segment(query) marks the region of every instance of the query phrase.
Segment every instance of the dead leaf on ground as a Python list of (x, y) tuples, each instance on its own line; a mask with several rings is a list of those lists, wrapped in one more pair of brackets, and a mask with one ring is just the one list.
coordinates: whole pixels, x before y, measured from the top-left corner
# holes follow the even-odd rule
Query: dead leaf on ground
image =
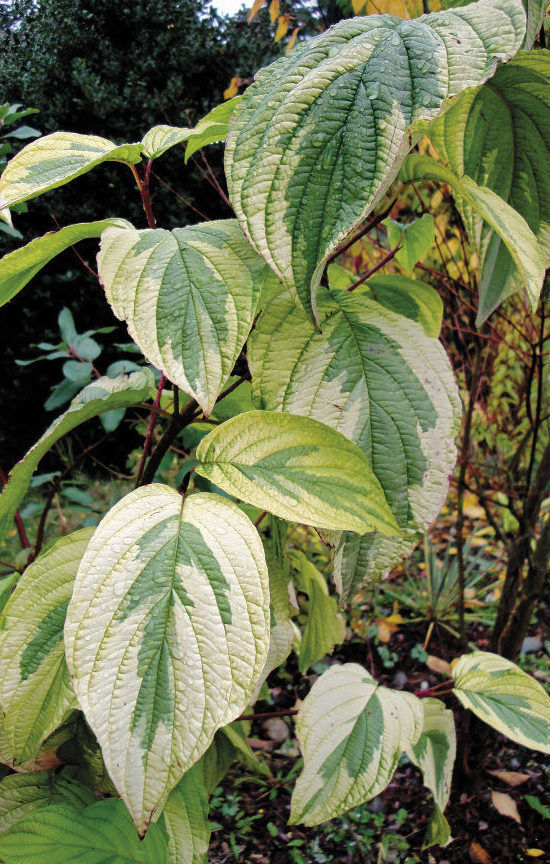
[(274, 717), (275, 718), (270, 718), (264, 721), (262, 725), (266, 733), (271, 740), (277, 743), (281, 743), (289, 737), (290, 733), (289, 727), (282, 718)]
[(512, 787), (516, 787), (531, 779), (529, 774), (519, 772), (502, 770), (489, 770), (488, 773), (502, 782)]
[(484, 848), (479, 843), (475, 842), (471, 842), (469, 849), (469, 854), (470, 860), (476, 864), (492, 864), (492, 859)]
[(430, 670), (450, 678), (452, 671), (451, 664), (441, 658), (437, 657), (431, 654), (426, 662), (427, 666)]
[(515, 820), (519, 824), (521, 824), (521, 820), (516, 803), (512, 797), (506, 793), (499, 792), (492, 790), (491, 793), (492, 801), (493, 805), (501, 815)]
[(536, 848), (531, 848), (526, 850), (526, 853), (529, 857), (533, 857), (537, 858), (542, 856), (546, 854), (543, 850)]
[(378, 628), (378, 639), (382, 642), (387, 643), (390, 639), (393, 633), (397, 632), (403, 623), (403, 617), (398, 613), (393, 613), (393, 614), (384, 618), (378, 618), (375, 622)]

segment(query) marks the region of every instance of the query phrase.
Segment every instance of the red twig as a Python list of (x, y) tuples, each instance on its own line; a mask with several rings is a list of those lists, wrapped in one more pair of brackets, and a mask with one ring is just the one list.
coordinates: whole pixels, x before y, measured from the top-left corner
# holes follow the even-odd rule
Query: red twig
[(164, 374), (161, 375), (154, 404), (150, 414), (148, 426), (139, 465), (135, 485), (136, 489), (140, 485), (147, 457), (150, 449), (152, 436), (157, 416), (163, 390), (167, 380)]
[(393, 259), (400, 247), (400, 243), (397, 246), (388, 252), (386, 256), (355, 282), (346, 289), (350, 292), (365, 282), (392, 259)]

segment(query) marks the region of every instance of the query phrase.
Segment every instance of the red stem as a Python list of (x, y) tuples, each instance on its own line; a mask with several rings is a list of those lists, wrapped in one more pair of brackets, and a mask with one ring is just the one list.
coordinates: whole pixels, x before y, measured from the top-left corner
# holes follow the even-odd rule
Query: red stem
[(135, 488), (139, 486), (141, 481), (147, 457), (148, 456), (152, 437), (162, 394), (164, 388), (167, 380), (164, 374), (161, 374), (156, 396), (150, 415), (149, 420), (148, 427), (141, 456), (136, 479)]
[[(28, 539), (22, 518), (18, 510), (17, 510), (14, 517), (14, 522), (15, 522), (21, 546), (24, 549), (30, 548), (31, 545)], [(7, 483), (8, 479), (1, 467), (0, 468), (0, 479), (4, 487)]]
[(384, 258), (368, 271), (354, 283), (347, 288), (347, 291), (351, 292), (366, 281), (379, 270), (395, 256), (400, 247), (399, 243), (394, 249), (390, 250)]

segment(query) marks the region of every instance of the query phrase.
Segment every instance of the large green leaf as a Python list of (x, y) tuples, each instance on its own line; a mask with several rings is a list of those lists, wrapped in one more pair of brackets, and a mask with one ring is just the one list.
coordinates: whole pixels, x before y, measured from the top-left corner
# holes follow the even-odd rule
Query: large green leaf
[(230, 494), (285, 519), (328, 529), (346, 529), (360, 533), (374, 529), (391, 536), (399, 532), (377, 479), (361, 450), (338, 432), (313, 419), (264, 411), (250, 411), (226, 421), (203, 438), (196, 453), (199, 462), (196, 471)]
[(435, 118), (446, 99), (491, 77), (499, 61), (511, 58), (519, 48), (525, 33), (525, 14), (520, 0), (480, 0), (463, 9), (437, 13), (412, 20), (373, 15), (342, 21), (321, 35), (306, 42), (259, 73), (255, 84), (246, 91), (231, 124), (226, 143), (226, 168), (230, 197), (236, 214), (251, 241), (290, 290), (296, 293), (307, 312), (315, 314), (315, 295), (327, 260), (344, 237), (377, 203), (394, 178), (406, 153), (412, 148), (415, 122)]
[(0, 703), (3, 713), (3, 735), (11, 746), (12, 764), (24, 762), (35, 756), (42, 741), (62, 724), (73, 708), (77, 707), (64, 655), (63, 632), (66, 610), (70, 599), (77, 570), (93, 530), (83, 529), (58, 540), (26, 569), (0, 618)]
[(410, 693), (393, 691), (379, 685), (364, 668), (353, 662), (339, 666), (333, 666), (316, 681), (300, 709), (296, 729), (304, 760), (304, 768), (296, 783), (292, 798), (291, 823), (318, 824), (341, 814), (352, 807), (357, 806), (379, 794), (389, 783), (403, 751), (409, 752), (421, 734), (423, 719), (422, 702)]
[[(537, 35), (542, 25), (548, 4), (546, 0), (522, 0), (527, 17), (526, 34), (522, 47), (529, 50), (533, 45)], [(441, 6), (445, 9), (458, 7), (467, 5), (468, 0), (441, 0)]]
[(105, 229), (110, 227), (131, 228), (131, 224), (124, 220), (112, 218), (90, 223), (80, 223), (66, 226), (55, 232), (51, 232), (4, 256), (0, 261), (0, 307), (11, 299), (52, 259), (70, 246), (84, 239), (99, 237)]
[(450, 835), (449, 827), (443, 813), (450, 796), (452, 774), (456, 753), (456, 733), (453, 713), (438, 699), (424, 698), (422, 704), (424, 716), (422, 732), (418, 740), (408, 752), (409, 757), (422, 770), (424, 783), (432, 793), (435, 805), (435, 811), (429, 824), (426, 840), (423, 849), (435, 844), (444, 845), (448, 842)]
[(15, 773), (0, 780), (0, 834), (4, 833), (13, 825), (36, 809), (55, 803), (66, 803), (77, 809), (81, 809), (91, 804), (96, 800), (93, 791), (73, 778), (71, 769), (65, 769), (61, 773), (55, 774), (51, 770), (28, 774)]
[[(523, 217), (539, 242), (545, 267), (550, 266), (550, 177), (546, 167), (550, 159), (550, 53), (544, 50), (519, 53), (510, 63), (498, 69), (490, 84), (464, 93), (431, 127), (430, 132), (442, 158), (459, 178), (466, 175), (478, 184), (489, 188), (503, 199)], [(483, 216), (466, 195), (458, 194), (457, 201), (470, 237), (479, 249), (481, 272), (481, 301), (480, 318), (486, 317), (501, 301), (526, 283), (504, 239), (495, 226), (483, 221)], [(518, 235), (519, 243), (524, 246), (523, 235)], [(525, 245), (525, 254), (530, 255), (530, 246)]]
[(65, 184), (104, 162), (115, 161), (131, 164), (139, 163), (141, 156), (141, 144), (127, 144), (118, 146), (106, 139), (95, 136), (66, 132), (56, 132), (31, 142), (11, 159), (0, 178), (0, 209), (18, 204)]
[(188, 770), (169, 795), (163, 813), (162, 820), (168, 834), (168, 864), (202, 864), (206, 863), (211, 827), (208, 817), (209, 806), (202, 765), (198, 763)]
[(336, 598), (329, 595), (325, 577), (302, 552), (295, 550), (292, 554), (292, 561), (297, 571), (297, 588), (308, 595), (307, 618), (299, 648), (299, 669), (304, 674), (316, 662), (326, 654), (332, 654), (335, 645), (343, 643), (345, 638), (345, 620), (342, 614), (338, 611)]
[(475, 651), (461, 657), (453, 666), (452, 674), (455, 682), (454, 693), (465, 707), (471, 710), (482, 720), (509, 738), (527, 747), (550, 754), (550, 697), (538, 682), (509, 660), (489, 652)]
[[(523, 217), (490, 188), (479, 185), (467, 175), (458, 177), (448, 168), (430, 157), (412, 153), (406, 160), (399, 176), (405, 183), (426, 180), (448, 183), (459, 197), (478, 218), (470, 235), (477, 246), (481, 247), (480, 231), (483, 223), (490, 227), (492, 235), (504, 244), (514, 271), (513, 281), (516, 286), (524, 285), (532, 310), (537, 307), (546, 267), (545, 255), (534, 234)], [(509, 283), (505, 290), (498, 279), (486, 278), (486, 273), (482, 277), (481, 283), (477, 323), (482, 324), (489, 315), (510, 293)]]
[(167, 838), (161, 826), (154, 824), (144, 841), (139, 839), (122, 802), (114, 797), (95, 803), (80, 811), (66, 804), (54, 804), (39, 809), (24, 817), (0, 837), (0, 856), (4, 864), (65, 864), (77, 861), (81, 864), (168, 864)]
[(144, 369), (126, 376), (121, 375), (113, 379), (106, 376), (98, 379), (87, 386), (75, 397), (66, 411), (56, 419), (37, 442), (15, 466), (10, 473), (7, 483), (0, 497), (0, 537), (4, 536), (11, 526), (11, 522), (28, 489), (33, 474), (42, 458), (54, 445), (58, 440), (80, 424), (107, 411), (121, 407), (125, 407), (142, 402), (154, 396), (154, 377), (151, 370)]
[(172, 788), (207, 749), (217, 729), (236, 718), (248, 704), (256, 680), (266, 660), (269, 635), (269, 588), (263, 548), (257, 531), (237, 505), (215, 494), (195, 494), (184, 498), (167, 486), (155, 484), (132, 491), (108, 512), (93, 535), (79, 569), (65, 627), (66, 655), (78, 700), (102, 748), (106, 766), (139, 831), (143, 835), (155, 811), (161, 810)]
[(345, 598), (362, 579), (377, 577), (406, 554), (438, 513), (444, 502), (456, 456), (455, 438), (462, 410), (448, 359), (436, 339), (428, 337), (420, 325), (381, 306), (360, 290), (327, 292), (324, 288), (318, 297), (322, 334), (310, 329), (305, 315), (286, 293), (276, 297), (265, 309), (249, 342), (248, 355), (252, 375), (254, 400), (260, 408), (310, 416), (340, 431), (362, 449), (380, 483), (403, 536), (388, 538), (372, 532), (361, 537), (346, 534), (336, 554), (337, 580)]
[(224, 220), (167, 231), (162, 229), (126, 230), (110, 229), (103, 234), (98, 261), (99, 274), (109, 301), (118, 318), (126, 319), (130, 334), (150, 361), (165, 373), (174, 384), (197, 400), (206, 413), (210, 413), (220, 392), (231, 373), (252, 325), (266, 268), (263, 261), (252, 249), (236, 220)]

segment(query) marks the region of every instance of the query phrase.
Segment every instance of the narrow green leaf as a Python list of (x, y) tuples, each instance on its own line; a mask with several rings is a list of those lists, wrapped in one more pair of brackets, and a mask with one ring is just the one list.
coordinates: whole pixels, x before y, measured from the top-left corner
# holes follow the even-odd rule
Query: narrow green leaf
[[(498, 69), (490, 85), (467, 91), (431, 126), (429, 131), (443, 160), (458, 177), (466, 175), (478, 184), (489, 188), (503, 199), (523, 217), (538, 240), (546, 268), (550, 265), (550, 177), (546, 167), (550, 158), (550, 53), (544, 50), (519, 53), (510, 64)], [(465, 197), (457, 194), (457, 203), (469, 235), (479, 252), (481, 276), (481, 299), (480, 318), (485, 317), (504, 299), (522, 287), (524, 281), (504, 240)], [(531, 7), (541, 4), (528, 2)]]
[(378, 530), (390, 536), (399, 532), (380, 486), (361, 450), (341, 434), (316, 420), (285, 414), (262, 411), (251, 411), (231, 419), (217, 427), (204, 438), (197, 449), (198, 464), (196, 471), (230, 494), (285, 519), (328, 529), (346, 529), (360, 533), (370, 530)]
[(512, 740), (532, 749), (550, 754), (550, 697), (538, 682), (509, 660), (488, 652), (475, 651), (461, 657), (453, 666), (452, 672), (455, 683), (453, 692), (465, 707), (471, 710), (482, 720)]
[(65, 769), (62, 773), (56, 774), (51, 771), (44, 771), (28, 774), (15, 773), (0, 780), (0, 835), (4, 833), (21, 819), (36, 809), (55, 803), (63, 803), (68, 804), (78, 810), (94, 803), (96, 799), (92, 791), (73, 778), (70, 769)]
[(304, 314), (286, 293), (278, 296), (265, 308), (248, 343), (248, 359), (252, 374), (254, 403), (260, 408), (312, 417), (339, 431), (360, 447), (373, 469), (403, 536), (388, 538), (372, 532), (359, 537), (346, 533), (337, 551), (335, 576), (343, 597), (348, 597), (364, 578), (377, 578), (410, 550), (443, 506), (456, 456), (455, 438), (460, 424), (461, 406), (449, 361), (437, 340), (427, 337), (420, 325), (385, 308), (361, 292), (331, 291), (321, 290), (318, 300), (322, 333), (312, 331)]
[[(385, 308), (418, 322), (428, 337), (438, 338), (441, 330), (443, 314), (443, 303), (437, 291), (431, 286), (418, 280), (400, 275), (374, 275), (362, 288), (362, 295), (369, 296)], [(357, 278), (339, 265), (331, 264), (328, 269), (328, 278), (331, 289), (346, 290)]]
[[(520, 284), (524, 285), (532, 310), (536, 309), (545, 274), (546, 264), (545, 255), (535, 236), (522, 216), (496, 193), (486, 186), (480, 186), (467, 175), (458, 177), (448, 168), (430, 157), (413, 154), (406, 159), (400, 174), (401, 180), (405, 183), (426, 180), (448, 183), (460, 197), (498, 236), (508, 251), (513, 261)], [(477, 320), (478, 325), (484, 322), (492, 311), (508, 296), (509, 290), (502, 294), (502, 284), (482, 281)], [(473, 241), (479, 246), (479, 237), (474, 236)]]
[(112, 218), (90, 223), (80, 223), (66, 226), (55, 232), (50, 232), (39, 238), (32, 240), (29, 244), (6, 255), (0, 261), (0, 307), (12, 299), (49, 261), (72, 245), (84, 239), (100, 237), (103, 231), (108, 227), (131, 228), (130, 224), (124, 220)]
[(525, 33), (525, 14), (521, 0), (481, 0), (462, 9), (435, 13), (411, 20), (376, 14), (341, 21), (326, 32), (297, 46), (291, 53), (258, 73), (256, 83), (246, 90), (227, 136), (225, 164), (231, 203), (248, 237), (290, 291), (294, 292), (310, 317), (316, 316), (316, 293), (327, 260), (340, 243), (377, 203), (395, 177), (403, 159), (414, 143), (417, 122), (434, 119), (448, 98), (493, 76), (498, 62), (511, 58), (519, 48)]
[(431, 213), (425, 213), (420, 218), (408, 223), (400, 223), (388, 218), (383, 223), (387, 229), (389, 244), (393, 248), (400, 246), (395, 258), (408, 275), (412, 276), (416, 263), (426, 255), (434, 241), (434, 219)]
[(354, 663), (333, 666), (314, 683), (299, 712), (296, 729), (304, 760), (304, 769), (298, 779), (293, 793), (290, 823), (319, 824), (369, 800), (381, 792), (390, 782), (402, 752), (409, 752), (421, 734), (423, 718), (421, 701), (409, 693), (393, 691), (379, 685), (364, 668)]
[(153, 825), (144, 840), (140, 840), (122, 802), (115, 797), (94, 803), (80, 811), (66, 804), (54, 804), (36, 810), (19, 821), (0, 837), (0, 856), (5, 864), (64, 864), (77, 861), (81, 864), (168, 864), (167, 838), (160, 825)]
[(22, 763), (34, 757), (44, 739), (59, 727), (77, 705), (65, 661), (63, 638), (65, 616), (78, 566), (93, 531), (89, 529), (83, 529), (58, 540), (26, 569), (0, 618), (0, 702), (4, 716), (2, 733), (11, 746), (11, 764)]
[(434, 813), (429, 824), (423, 847), (428, 848), (433, 845), (445, 845), (450, 837), (450, 830), (443, 812), (449, 800), (453, 768), (456, 754), (456, 733), (453, 713), (438, 699), (426, 698), (421, 700), (424, 716), (422, 732), (418, 740), (407, 754), (423, 773), (424, 784), (432, 793), (435, 805)]
[(176, 491), (158, 483), (134, 490), (111, 509), (95, 531), (79, 568), (65, 628), (67, 661), (79, 702), (102, 748), (106, 766), (139, 831), (143, 835), (155, 811), (160, 811), (173, 787), (207, 749), (217, 729), (236, 718), (247, 705), (267, 655), (269, 627), (269, 588), (263, 548), (255, 527), (235, 504), (214, 494), (194, 494), (183, 499)]
[(138, 372), (112, 379), (104, 376), (91, 383), (78, 394), (65, 412), (55, 420), (38, 441), (16, 465), (11, 471), (6, 485), (0, 497), (0, 538), (11, 528), (12, 520), (27, 491), (33, 474), (42, 458), (60, 438), (82, 423), (105, 412), (118, 407), (127, 407), (152, 398), (155, 392), (153, 372), (147, 368)]
[(138, 163), (141, 158), (141, 144), (127, 144), (118, 146), (108, 140), (96, 136), (65, 132), (56, 132), (31, 142), (11, 159), (0, 178), (0, 209), (21, 203), (67, 183), (103, 162), (116, 161), (132, 164)]
[(265, 264), (249, 244), (236, 220), (224, 220), (167, 231), (162, 229), (130, 230), (110, 229), (103, 234), (98, 261), (99, 273), (109, 301), (116, 316), (127, 321), (129, 333), (151, 363), (163, 371), (174, 384), (197, 400), (206, 413), (210, 413), (220, 392), (231, 373), (253, 323), (265, 271)]
[(338, 610), (336, 598), (330, 596), (325, 579), (319, 571), (306, 557), (302, 552), (292, 551), (292, 561), (298, 573), (297, 580), (297, 588), (308, 595), (307, 620), (304, 628), (299, 651), (299, 669), (304, 675), (309, 668), (326, 654), (331, 654), (335, 646), (342, 643), (345, 638), (345, 619)]
[(162, 819), (168, 835), (168, 864), (202, 864), (206, 863), (211, 829), (208, 819), (209, 803), (203, 774), (202, 765), (199, 763), (190, 768), (170, 793), (164, 809)]

